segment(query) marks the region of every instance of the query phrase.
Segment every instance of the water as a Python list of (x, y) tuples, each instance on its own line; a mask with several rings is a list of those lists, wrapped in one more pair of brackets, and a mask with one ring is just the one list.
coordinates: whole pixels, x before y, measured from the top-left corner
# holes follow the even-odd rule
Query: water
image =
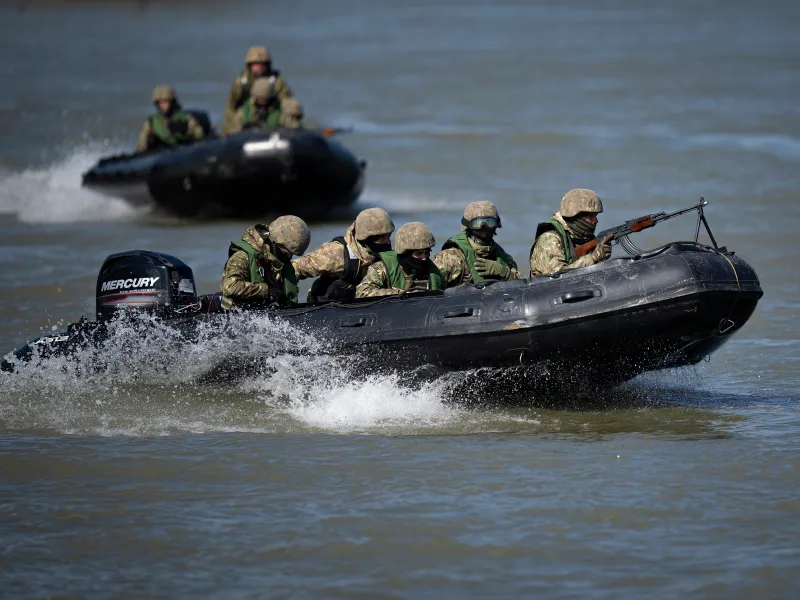
[[(402, 372), (355, 378), (350, 373), (352, 357), (325, 357), (303, 336), (267, 320), (244, 321), (236, 341), (209, 335), (193, 349), (177, 354), (169, 331), (122, 326), (103, 371), (87, 372), (88, 356), (2, 377), (0, 399), (0, 589), (3, 597), (629, 597), (794, 598), (800, 579), (798, 505), (800, 344), (797, 327), (798, 164), (800, 160), (800, 10), (794, 2), (678, 2), (648, 6), (631, 1), (566, 1), (435, 7), (405, 2), (309, 4), (283, 2), (236, 4), (235, 9), (209, 3), (19, 3), (0, 7), (0, 286), (0, 347), (4, 351), (93, 311), (95, 273), (107, 253), (142, 247), (175, 254), (192, 266), (201, 292), (216, 288), (228, 245), (248, 222), (184, 223), (152, 215), (80, 188), (80, 173), (102, 156), (132, 148), (154, 84), (174, 84), (185, 105), (207, 108), (217, 122), (247, 46), (266, 42), (309, 115), (322, 124), (355, 127), (342, 141), (370, 162), (362, 207), (384, 205), (399, 223), (422, 219), (441, 242), (457, 230), (463, 205), (477, 199), (494, 199), (504, 219), (499, 241), (524, 264), (536, 222), (551, 215), (562, 193), (573, 187), (594, 187), (606, 201), (600, 227), (647, 213), (689, 206), (703, 193), (716, 236), (756, 267), (766, 293), (751, 321), (707, 365), (640, 377), (584, 410), (543, 408), (553, 399), (520, 397), (527, 407), (469, 411), (452, 402), (459, 376), (418, 383)], [(270, 357), (237, 385), (203, 384), (196, 377), (238, 342), (270, 349)], [(692, 221), (677, 219), (637, 236), (637, 245), (649, 246), (692, 235)], [(348, 222), (314, 224), (312, 246), (341, 234)], [(293, 359), (284, 348), (308, 344), (311, 356)]]

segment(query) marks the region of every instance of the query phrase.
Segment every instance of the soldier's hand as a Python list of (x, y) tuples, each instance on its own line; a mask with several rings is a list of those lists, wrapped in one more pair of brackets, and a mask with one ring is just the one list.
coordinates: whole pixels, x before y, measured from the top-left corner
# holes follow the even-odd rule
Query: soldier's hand
[(595, 262), (597, 263), (610, 258), (612, 251), (611, 245), (612, 235), (608, 234), (604, 239), (600, 241), (593, 251), (591, 255)]
[(509, 268), (496, 261), (477, 257), (475, 261), (475, 269), (478, 274), (485, 278), (493, 278), (504, 279), (508, 277), (510, 271)]

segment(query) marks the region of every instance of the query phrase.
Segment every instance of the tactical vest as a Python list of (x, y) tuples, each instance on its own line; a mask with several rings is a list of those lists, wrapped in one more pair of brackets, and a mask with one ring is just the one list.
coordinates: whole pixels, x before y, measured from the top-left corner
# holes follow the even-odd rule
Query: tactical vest
[[(263, 268), (259, 266), (257, 261), (261, 254), (261, 252), (255, 249), (249, 244), (243, 241), (232, 241), (229, 250), (229, 257), (238, 251), (243, 251), (248, 255), (250, 270), (250, 281), (253, 283), (264, 283), (263, 272)], [(296, 273), (290, 261), (286, 261), (283, 265), (282, 270), (282, 277), (283, 291), (287, 299), (290, 304), (297, 304), (298, 300), (298, 281)]]
[[(394, 250), (380, 253), (381, 260), (386, 265), (389, 276), (389, 287), (401, 289), (405, 289), (406, 283), (405, 274), (400, 266), (397, 254)], [(443, 287), (443, 278), (441, 273), (430, 258), (428, 261), (429, 276), (428, 283), (428, 289), (433, 290), (441, 290)]]
[[(359, 282), (360, 261), (347, 244), (343, 236), (339, 236), (331, 240), (331, 241), (342, 245), (344, 260), (344, 270), (342, 275), (338, 278), (332, 277), (328, 275), (323, 275), (317, 278), (309, 292), (309, 302), (313, 302), (333, 300), (351, 300), (355, 298), (355, 287)], [(332, 285), (337, 281), (341, 281), (351, 285), (345, 287), (337, 286), (335, 298), (329, 297), (329, 291), (332, 291)]]
[[(252, 82), (249, 73), (249, 69), (247, 67), (240, 76), (239, 82), (241, 93), (239, 98), (234, 108), (237, 109), (241, 107), (250, 97), (250, 90), (252, 86)], [(272, 85), (274, 86), (280, 74), (280, 72), (276, 70), (272, 70), (269, 74), (261, 77), (268, 77)]]
[(247, 102), (242, 109), (242, 124), (243, 128), (248, 126), (265, 125), (271, 128), (275, 128), (279, 127), (281, 115), (280, 108), (275, 108), (268, 111), (266, 119), (260, 123), (255, 121), (255, 112), (253, 104), (251, 102)]
[[(475, 271), (475, 263), (477, 255), (474, 249), (470, 243), (466, 232), (462, 232), (450, 238), (441, 248), (445, 250), (449, 248), (458, 248), (464, 256), (470, 272), (473, 283), (481, 283), (486, 280)], [(513, 259), (498, 244), (494, 243), (493, 248), (496, 256), (495, 260), (502, 265), (510, 269), (513, 263)]]
[(573, 263), (577, 258), (574, 245), (571, 238), (558, 220), (551, 219), (540, 223), (537, 227), (534, 243), (531, 247), (529, 255), (529, 259), (532, 257), (536, 242), (541, 235), (547, 231), (554, 230), (559, 234), (564, 249), (567, 264)]
[(154, 114), (149, 117), (150, 124), (153, 134), (160, 144), (168, 147), (172, 147), (193, 141), (188, 134), (188, 123), (189, 115), (182, 110), (178, 109), (168, 118), (162, 114)]

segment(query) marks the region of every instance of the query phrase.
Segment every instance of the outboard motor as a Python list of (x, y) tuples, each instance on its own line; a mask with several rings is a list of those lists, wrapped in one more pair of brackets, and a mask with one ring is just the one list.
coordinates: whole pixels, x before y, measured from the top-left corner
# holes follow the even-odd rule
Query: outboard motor
[(104, 321), (114, 318), (118, 310), (143, 310), (161, 317), (176, 316), (193, 305), (199, 306), (192, 270), (189, 266), (173, 256), (144, 250), (133, 250), (108, 256), (101, 268), (97, 279), (96, 298), (97, 321)]

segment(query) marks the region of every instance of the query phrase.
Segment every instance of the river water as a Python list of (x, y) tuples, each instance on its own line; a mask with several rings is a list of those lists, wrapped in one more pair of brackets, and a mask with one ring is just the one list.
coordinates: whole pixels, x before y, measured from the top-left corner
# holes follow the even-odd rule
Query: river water
[[(794, 253), (800, 239), (800, 11), (796, 2), (582, 0), (441, 4), (343, 1), (339, 2), (165, 3), (8, 3), (0, 6), (0, 280), (0, 348), (4, 352), (92, 311), (95, 274), (106, 254), (143, 247), (177, 255), (193, 267), (200, 291), (216, 288), (229, 244), (248, 222), (184, 223), (132, 210), (122, 202), (80, 189), (80, 174), (101, 156), (133, 147), (155, 83), (174, 84), (185, 105), (207, 108), (219, 123), (227, 91), (250, 44), (267, 44), (309, 115), (322, 124), (355, 128), (342, 142), (369, 161), (367, 187), (357, 207), (385, 206), (399, 223), (423, 219), (441, 242), (458, 230), (462, 206), (478, 198), (496, 201), (504, 221), (498, 240), (524, 264), (536, 222), (551, 215), (563, 193), (574, 186), (595, 188), (606, 202), (601, 227), (647, 213), (686, 207), (703, 195), (710, 201), (707, 213), (718, 239), (755, 266), (766, 293), (750, 322), (707, 365), (639, 377), (584, 410), (547, 408), (543, 398), (519, 397), (524, 409), (466, 410), (453, 403), (453, 377), (413, 384), (405, 373), (350, 377), (348, 361), (314, 354), (314, 341), (268, 322), (243, 322), (241, 341), (272, 349), (272, 358), (237, 385), (202, 385), (195, 378), (229, 342), (210, 338), (189, 352), (175, 353), (167, 332), (121, 331), (100, 374), (66, 363), (2, 376), (0, 396), (0, 595), (4, 598), (308, 598), (313, 597), (794, 598), (800, 583), (800, 402), (799, 279)], [(676, 219), (636, 237), (642, 247), (692, 236), (693, 220)], [(312, 247), (343, 233), (347, 221), (313, 224)], [(310, 357), (290, 358), (286, 346), (307, 345)]]

